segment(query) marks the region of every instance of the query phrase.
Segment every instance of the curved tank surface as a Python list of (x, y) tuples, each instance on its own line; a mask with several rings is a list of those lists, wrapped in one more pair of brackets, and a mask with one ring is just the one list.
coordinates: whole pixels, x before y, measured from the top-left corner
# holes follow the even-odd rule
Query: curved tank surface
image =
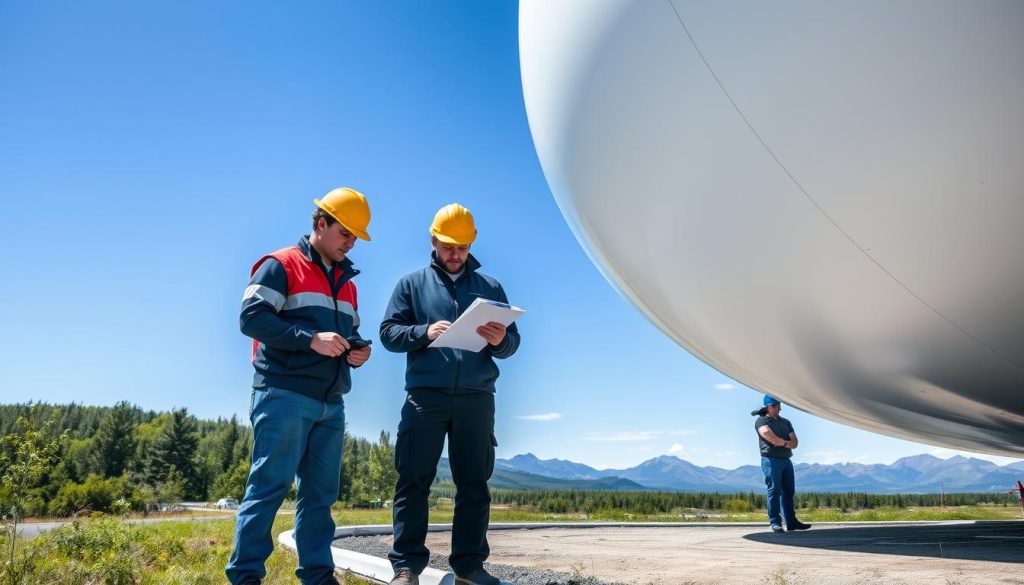
[(608, 279), (661, 330), (709, 365), (751, 387), (774, 394), (793, 407), (855, 427), (935, 445), (1003, 455), (1024, 456), (1024, 2), (692, 2), (660, 0), (522, 0), (520, 7), (520, 53), (523, 88), (531, 133), (550, 188), (577, 237)]

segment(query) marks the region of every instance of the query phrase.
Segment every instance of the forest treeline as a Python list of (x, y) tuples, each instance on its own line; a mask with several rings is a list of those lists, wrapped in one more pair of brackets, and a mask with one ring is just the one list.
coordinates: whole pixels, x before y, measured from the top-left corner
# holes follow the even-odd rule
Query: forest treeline
[[(18, 492), (17, 503), (8, 482), (0, 487), (0, 509), (7, 510), (18, 504), (21, 516), (67, 516), (86, 511), (107, 511), (124, 508), (141, 511), (159, 502), (209, 501), (228, 496), (241, 501), (250, 464), (252, 428), (235, 417), (229, 419), (201, 420), (182, 408), (167, 412), (147, 411), (123, 401), (112, 407), (37, 403), (0, 405), (0, 477), (5, 477), (21, 458), (43, 451), (44, 444), (55, 447), (56, 458), (46, 471)], [(389, 499), (394, 486), (393, 450), (388, 433), (383, 432), (376, 443), (346, 434), (344, 461), (338, 499), (346, 503)]]
[[(209, 501), (228, 496), (241, 501), (250, 464), (252, 427), (235, 419), (199, 420), (184, 408), (166, 412), (145, 411), (124, 401), (112, 407), (36, 403), (0, 405), (0, 479), (0, 510), (17, 506), (21, 516), (69, 516), (87, 511), (144, 510), (158, 502)], [(671, 514), (686, 510), (741, 512), (764, 509), (764, 494), (756, 492), (745, 493), (563, 490), (492, 488), (493, 504), (527, 508), (550, 513), (593, 513), (617, 511), (633, 514)], [(382, 431), (376, 442), (346, 434), (338, 500), (350, 506), (391, 500), (396, 477), (393, 465), (394, 449), (388, 433)], [(991, 494), (890, 494), (797, 492), (796, 503), (799, 508), (849, 510), (990, 504), (1006, 505), (1012, 500)], [(54, 459), (44, 472), (19, 484), (10, 476), (20, 460), (50, 450)], [(449, 480), (434, 484), (430, 499), (454, 498), (454, 487)]]
[[(729, 493), (707, 492), (690, 492), (559, 490), (528, 490), (491, 488), (493, 504), (535, 508), (541, 512), (594, 514), (614, 511), (642, 515), (676, 514), (691, 511), (747, 512), (765, 509), (765, 494), (756, 492)], [(835, 509), (843, 512), (884, 508), (897, 508), (984, 505), (1013, 505), (1013, 499), (1002, 494), (983, 493), (925, 494), (896, 494), (797, 492), (794, 505), (803, 509)], [(454, 497), (454, 485), (434, 485), (432, 497)]]

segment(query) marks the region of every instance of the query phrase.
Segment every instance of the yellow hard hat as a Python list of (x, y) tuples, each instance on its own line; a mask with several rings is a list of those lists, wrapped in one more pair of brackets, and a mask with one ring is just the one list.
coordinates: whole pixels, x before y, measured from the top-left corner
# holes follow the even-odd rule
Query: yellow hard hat
[(363, 240), (369, 241), (371, 239), (367, 231), (370, 220), (370, 210), (364, 195), (354, 189), (343, 187), (329, 191), (322, 198), (313, 200), (315, 205), (330, 215), (352, 234)]
[(457, 203), (452, 203), (441, 208), (436, 214), (430, 228), (430, 233), (442, 242), (450, 244), (463, 245), (471, 244), (475, 239), (477, 233), (473, 217), (469, 210)]

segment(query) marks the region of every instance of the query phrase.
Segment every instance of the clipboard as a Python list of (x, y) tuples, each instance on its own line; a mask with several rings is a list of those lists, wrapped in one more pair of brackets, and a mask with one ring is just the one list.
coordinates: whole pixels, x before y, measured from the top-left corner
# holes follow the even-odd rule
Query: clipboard
[(526, 311), (523, 309), (503, 303), (478, 297), (452, 325), (427, 347), (432, 348), (451, 348), (477, 352), (481, 350), (487, 345), (487, 341), (476, 332), (477, 328), (489, 322), (498, 322), (508, 326)]

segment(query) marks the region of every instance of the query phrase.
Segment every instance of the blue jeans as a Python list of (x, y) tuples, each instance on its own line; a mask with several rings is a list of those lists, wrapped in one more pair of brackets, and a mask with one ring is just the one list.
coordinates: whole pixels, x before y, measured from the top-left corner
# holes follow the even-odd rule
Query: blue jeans
[(786, 526), (790, 525), (796, 521), (794, 502), (795, 488), (794, 468), (790, 459), (786, 458), (762, 457), (761, 467), (764, 474), (767, 491), (767, 506), (769, 519), (771, 524), (782, 526), (782, 515), (786, 520)]
[(295, 534), (299, 563), (295, 574), (304, 585), (319, 585), (333, 576), (334, 566), (331, 550), (335, 527), (330, 507), (338, 498), (345, 425), (343, 401), (327, 403), (283, 389), (267, 388), (253, 391), (250, 413), (254, 436), (251, 467), (243, 500), (238, 511), (235, 530), (235, 548), (225, 569), (229, 582), (236, 585), (249, 577), (264, 578), (266, 574), (264, 563), (274, 549), (271, 528), (277, 512), (295, 479), (297, 483)]
[(490, 496), (487, 481), (493, 472), (496, 441), (494, 437), (494, 394), (489, 392), (463, 392), (455, 394), (426, 389), (409, 390), (403, 409), (397, 437), (395, 462), (398, 476), (393, 509), (394, 534), (393, 549), (388, 556), (394, 569), (408, 568), (419, 574), (427, 565), (430, 554), (425, 542), (428, 525), (428, 497), (447, 435), (448, 441), (448, 455), (456, 491), (452, 532), (452, 546), (449, 564), (457, 575), (468, 575), (481, 567), (490, 554), (486, 536), (489, 520)]

